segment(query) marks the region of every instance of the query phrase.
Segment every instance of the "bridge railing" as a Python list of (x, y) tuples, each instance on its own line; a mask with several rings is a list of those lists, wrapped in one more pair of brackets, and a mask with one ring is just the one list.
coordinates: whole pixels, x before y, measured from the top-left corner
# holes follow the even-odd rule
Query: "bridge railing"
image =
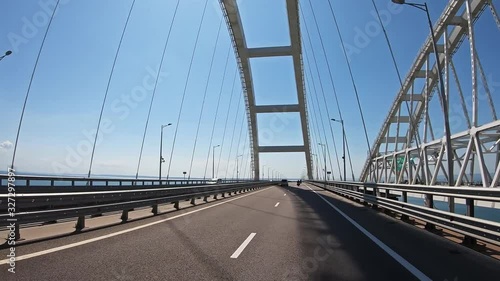
[[(465, 235), (464, 243), (473, 243), (477, 239), (500, 246), (500, 223), (498, 222), (474, 217), (474, 200), (493, 202), (500, 202), (500, 189), (490, 188), (476, 188), (414, 185), (387, 184), (355, 182), (337, 182), (309, 181), (314, 185), (326, 189), (335, 193), (376, 207), (380, 207), (401, 214), (403, 219), (411, 217), (421, 220), (429, 224), (441, 227)], [(468, 211), (466, 215), (436, 209), (424, 206), (409, 203), (407, 199), (409, 193), (422, 194), (436, 196), (442, 196), (450, 198), (461, 198), (465, 200)], [(402, 201), (397, 200), (399, 196), (402, 196)]]
[[(176, 186), (199, 185), (209, 184), (210, 179), (177, 179), (161, 180), (148, 178), (148, 179), (141, 178), (139, 179), (128, 178), (106, 177), (87, 178), (85, 177), (63, 177), (43, 176), (21, 175), (15, 175), (15, 185), (18, 187), (64, 187), (81, 187), (90, 186), (103, 187), (108, 186), (112, 187), (119, 186), (127, 186), (129, 185), (150, 187), (151, 186)], [(8, 175), (0, 174), (0, 188), (8, 186)], [(251, 180), (235, 179), (221, 179), (221, 183), (249, 182)]]
[[(0, 186), (0, 227), (15, 225), (16, 239), (20, 238), (20, 225), (49, 222), (53, 222), (64, 219), (77, 218), (76, 231), (81, 231), (85, 226), (86, 216), (97, 216), (111, 212), (122, 211), (122, 221), (128, 221), (128, 212), (138, 208), (151, 207), (154, 214), (158, 213), (159, 204), (173, 203), (175, 208), (179, 208), (179, 202), (184, 200), (189, 201), (194, 205), (197, 198), (206, 201), (212, 195), (215, 199), (219, 195), (224, 197), (228, 194), (247, 191), (272, 185), (271, 181), (260, 181), (182, 186), (173, 186), (174, 181), (170, 181), (166, 184), (153, 186), (144, 184), (138, 185), (133, 184), (128, 180), (121, 181), (121, 185), (113, 186), (95, 186), (97, 185), (79, 187), (74, 185), (56, 186), (55, 183), (58, 179), (43, 178), (52, 182), (50, 186), (20, 186), (16, 184), (15, 188), (8, 188), (7, 184)], [(28, 177), (30, 181), (40, 180), (40, 177)], [(108, 181), (116, 181), (116, 179), (108, 179)], [(78, 179), (84, 181), (88, 179)], [(130, 183), (125, 185), (125, 181)]]

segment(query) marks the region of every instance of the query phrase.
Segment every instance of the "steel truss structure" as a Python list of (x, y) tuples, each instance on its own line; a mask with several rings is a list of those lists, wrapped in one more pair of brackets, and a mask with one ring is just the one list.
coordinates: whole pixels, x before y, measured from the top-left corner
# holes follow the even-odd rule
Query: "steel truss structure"
[[(238, 6), (236, 0), (219, 0), (226, 22), (233, 45), (239, 68), (243, 91), (245, 99), (252, 157), (252, 169), (254, 173), (254, 179), (258, 180), (260, 176), (259, 165), (259, 153), (292, 152), (304, 152), (305, 156), (308, 173), (308, 177), (312, 180), (312, 165), (310, 149), (310, 141), (307, 116), (307, 109), (304, 86), (301, 39), (298, 9), (298, 0), (286, 0), (291, 46), (276, 46), (257, 48), (248, 48), (246, 42)], [(298, 104), (266, 105), (256, 105), (250, 63), (251, 58), (275, 57), (276, 56), (291, 56), (293, 60), (296, 86), (298, 98)], [(303, 145), (295, 146), (259, 146), (258, 137), (257, 114), (274, 113), (287, 113), (290, 112), (298, 112), (300, 115), (303, 140)]]
[[(438, 90), (439, 75), (435, 61), (431, 62), (434, 54), (431, 34), (427, 38), (401, 88), (385, 120), (362, 170), (360, 181), (435, 185), (439, 183), (438, 174), (442, 175), (447, 179), (450, 175), (445, 161), (453, 161), (454, 165), (452, 178), (455, 186), (476, 184), (485, 187), (497, 187), (500, 174), (500, 124), (482, 65), (475, 47), (474, 24), (488, 6), (499, 29), (500, 23), (496, 10), (491, 0), (451, 0), (434, 26), (434, 34), (438, 43), (437, 50), (445, 85), (445, 93), (449, 105), (450, 95), (458, 95), (463, 113), (462, 119), (466, 121), (467, 129), (457, 133), (451, 132), (451, 143), (453, 159), (446, 159), (446, 137), (436, 138), (433, 131), (431, 119), (429, 115), (429, 104), (434, 92)], [(469, 43), (472, 98), (472, 112), (469, 114), (458, 75), (452, 58), (465, 40)], [(478, 73), (482, 82), (489, 108), (479, 108), (478, 93)], [(478, 117), (479, 110), (491, 112), (491, 120), (481, 124)], [(459, 91), (451, 93), (449, 87), (451, 83), (455, 83)], [(474, 179), (474, 167), (479, 167), (480, 179)], [(493, 154), (494, 160), (487, 163), (484, 157), (488, 154)], [(423, 126), (423, 136), (420, 136), (419, 126)], [(422, 90), (418, 89), (419, 85), (424, 85)]]

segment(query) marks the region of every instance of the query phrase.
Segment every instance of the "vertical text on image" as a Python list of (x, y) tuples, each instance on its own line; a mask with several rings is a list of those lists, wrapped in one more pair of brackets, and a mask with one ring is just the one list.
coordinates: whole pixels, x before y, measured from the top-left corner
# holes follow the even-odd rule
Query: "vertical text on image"
[(7, 207), (7, 211), (10, 217), (6, 220), (9, 222), (8, 230), (9, 230), (8, 234), (7, 243), (10, 247), (7, 257), (9, 260), (9, 266), (8, 271), (15, 274), (15, 269), (16, 255), (15, 251), (16, 237), (17, 222), (16, 213), (16, 205), (15, 198), (16, 194), (15, 191), (16, 183), (15, 185), (16, 180), (15, 169), (8, 167), (8, 184)]

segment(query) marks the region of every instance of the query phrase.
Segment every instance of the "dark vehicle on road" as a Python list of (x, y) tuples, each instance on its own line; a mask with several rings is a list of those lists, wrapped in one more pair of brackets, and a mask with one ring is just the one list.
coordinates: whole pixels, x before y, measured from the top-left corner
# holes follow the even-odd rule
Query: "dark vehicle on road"
[(288, 180), (286, 179), (282, 179), (280, 185), (280, 186), (285, 187), (289, 186), (288, 185)]

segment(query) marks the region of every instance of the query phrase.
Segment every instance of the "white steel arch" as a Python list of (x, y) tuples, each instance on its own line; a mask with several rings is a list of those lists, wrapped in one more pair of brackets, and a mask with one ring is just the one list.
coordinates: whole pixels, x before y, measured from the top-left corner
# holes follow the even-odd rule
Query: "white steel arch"
[[(466, 121), (469, 129), (450, 135), (454, 159), (446, 159), (446, 138), (435, 138), (432, 128), (432, 120), (427, 113), (429, 104), (438, 85), (438, 73), (435, 61), (431, 63), (433, 56), (432, 39), (430, 35), (421, 49), (383, 124), (365, 164), (360, 179), (362, 181), (390, 182), (414, 184), (418, 183), (430, 185), (436, 184), (438, 173), (443, 173), (446, 177), (450, 176), (445, 161), (453, 161), (454, 165), (453, 181), (455, 186), (473, 183), (475, 160), (479, 165), (480, 181), (483, 187), (496, 187), (500, 176), (500, 124), (487, 82), (475, 47), (474, 24), (488, 6), (500, 30), (500, 22), (491, 0), (451, 0), (434, 27), (440, 63), (443, 67), (442, 71), (444, 79), (446, 96), (458, 95), (463, 109), (463, 117)], [(453, 61), (453, 56), (465, 40), (470, 53), (471, 71), (470, 81), (472, 92), (472, 114), (467, 111), (460, 80), (457, 75)], [(478, 73), (480, 77), (488, 99), (488, 106), (479, 109), (478, 94)], [(491, 121), (479, 124), (478, 110), (488, 110), (491, 114)], [(496, 159), (493, 165), (485, 163), (485, 154), (494, 154)], [(450, 83), (457, 85), (458, 91), (452, 93), (449, 88)], [(419, 126), (423, 126), (423, 136), (419, 136)], [(421, 84), (425, 85), (421, 91), (417, 88)], [(407, 111), (406, 102), (409, 106), (411, 112)]]
[[(301, 39), (298, 8), (298, 0), (286, 0), (286, 3), (291, 42), (291, 46), (280, 46), (257, 48), (248, 48), (246, 42), (237, 2), (236, 0), (219, 0), (233, 44), (234, 49), (239, 67), (243, 90), (246, 106), (252, 158), (252, 169), (254, 173), (254, 178), (258, 180), (260, 176), (259, 165), (259, 153), (284, 152), (304, 152), (309, 178), (313, 179), (308, 125), (307, 116), (307, 109), (304, 86), (302, 58)], [(259, 106), (255, 104), (255, 97), (250, 66), (250, 58), (263, 57), (272, 57), (275, 56), (292, 56), (293, 62), (298, 100), (298, 104), (266, 105)], [(262, 113), (283, 113), (286, 112), (298, 112), (300, 115), (303, 140), (303, 145), (297, 146), (260, 146), (258, 139), (257, 114)]]

